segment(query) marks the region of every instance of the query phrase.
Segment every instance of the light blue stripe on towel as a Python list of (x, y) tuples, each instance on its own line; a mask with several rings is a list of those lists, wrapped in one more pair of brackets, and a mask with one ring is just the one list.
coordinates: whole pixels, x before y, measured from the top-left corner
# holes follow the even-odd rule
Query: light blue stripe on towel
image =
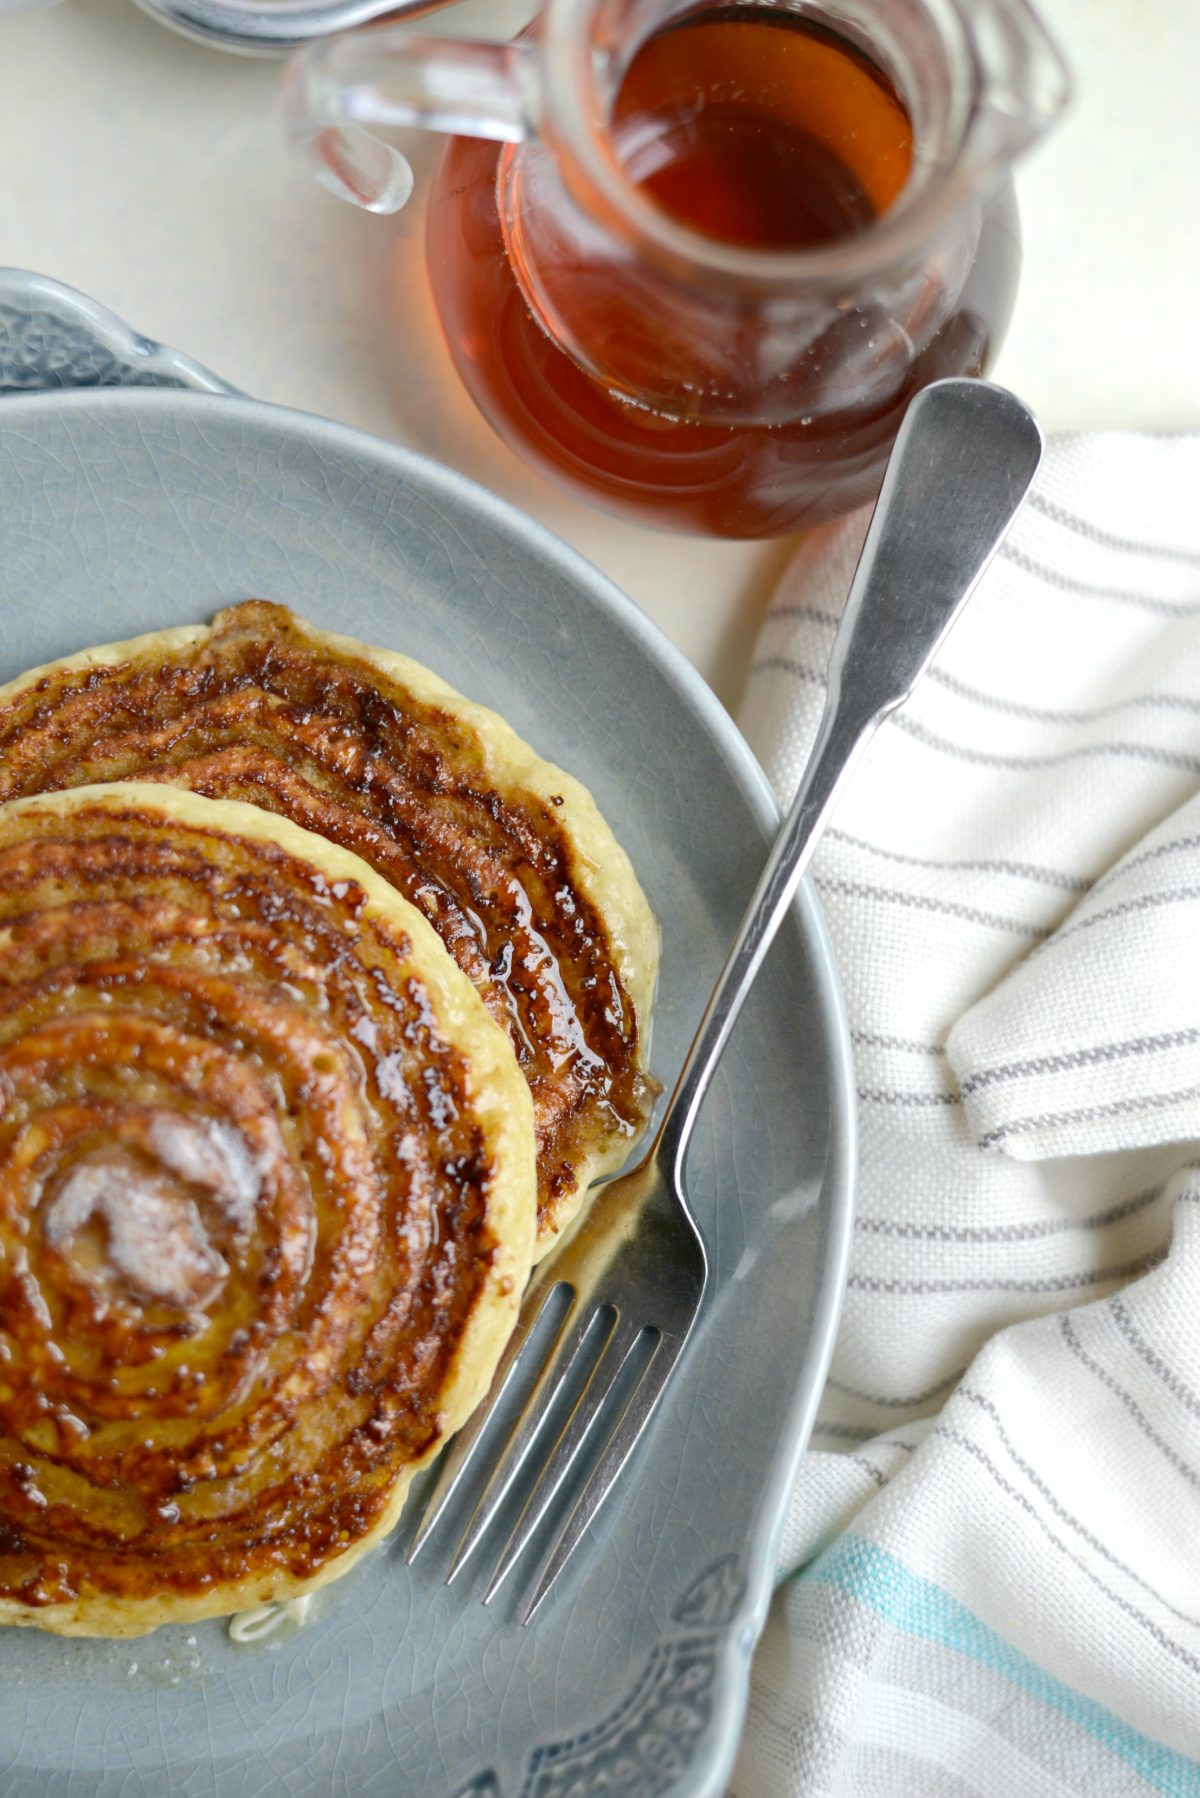
[(898, 1631), (939, 1644), (986, 1665), (1047, 1706), (1060, 1713), (1135, 1771), (1146, 1784), (1172, 1798), (1200, 1798), (1200, 1764), (1145, 1736), (1094, 1701), (1070, 1687), (1009, 1644), (943, 1589), (915, 1574), (899, 1559), (863, 1538), (850, 1533), (838, 1539), (801, 1574), (802, 1582), (830, 1586), (876, 1612)]

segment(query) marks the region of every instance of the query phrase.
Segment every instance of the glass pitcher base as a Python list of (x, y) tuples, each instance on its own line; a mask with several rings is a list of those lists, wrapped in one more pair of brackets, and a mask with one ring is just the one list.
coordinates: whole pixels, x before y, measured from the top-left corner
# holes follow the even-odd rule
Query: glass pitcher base
[(477, 405), (504, 441), (541, 471), (579, 495), (625, 517), (670, 530), (735, 538), (788, 535), (844, 515), (875, 498), (904, 409), (917, 389), (945, 375), (983, 373), (1002, 338), (1015, 293), (1020, 256), (1015, 204), (1010, 188), (990, 205), (974, 268), (958, 307), (931, 342), (884, 391), (869, 394), (840, 411), (775, 425), (723, 425), (665, 416), (614, 395), (587, 375), (550, 339), (529, 311), (507, 258), (496, 202), (497, 145), (459, 138), (447, 150), (430, 195), (427, 231), (428, 266), (435, 303), (454, 364)]

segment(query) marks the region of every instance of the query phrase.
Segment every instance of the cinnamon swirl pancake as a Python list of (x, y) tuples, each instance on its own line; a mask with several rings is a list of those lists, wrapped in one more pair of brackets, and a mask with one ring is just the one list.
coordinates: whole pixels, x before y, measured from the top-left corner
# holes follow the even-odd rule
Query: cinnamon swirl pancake
[(250, 800), (356, 852), (423, 911), (509, 1035), (533, 1097), (539, 1178), (538, 1255), (550, 1248), (594, 1179), (623, 1161), (649, 1110), (644, 1048), (658, 955), (657, 928), (628, 861), (582, 785), (540, 759), (497, 715), (468, 701), (415, 661), (317, 631), (280, 606), (252, 600), (221, 612), (210, 627), (176, 629), (85, 652), (0, 687), (0, 800), (87, 782), (157, 778), (213, 797)]
[(396, 1521), (407, 1481), (479, 1402), (511, 1329), (533, 1252), (536, 1194), (530, 1095), (505, 1036), (421, 915), (355, 856), (258, 808), (146, 783), (76, 789), (0, 807), (0, 1618), (67, 1634), (124, 1635), (297, 1595), (339, 1575)]

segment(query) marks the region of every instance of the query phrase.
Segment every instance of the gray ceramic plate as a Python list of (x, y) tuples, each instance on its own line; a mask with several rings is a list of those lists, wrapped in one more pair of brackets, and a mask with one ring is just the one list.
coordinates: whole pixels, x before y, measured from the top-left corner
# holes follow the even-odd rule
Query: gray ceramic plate
[[(712, 1259), (711, 1293), (691, 1352), (585, 1547), (532, 1627), (519, 1626), (517, 1589), (484, 1610), (477, 1584), (446, 1590), (437, 1553), (410, 1571), (401, 1553), (407, 1530), (324, 1596), (310, 1625), (272, 1646), (233, 1648), (221, 1624), (168, 1629), (137, 1643), (66, 1642), (29, 1631), (0, 1631), (0, 1795), (17, 1798), (377, 1794), (392, 1798), (703, 1798), (724, 1788), (744, 1708), (750, 1653), (765, 1614), (782, 1508), (812, 1421), (845, 1273), (853, 1178), (853, 1082), (840, 994), (816, 903), (804, 894), (738, 1029), (691, 1153), (690, 1188)], [(220, 381), (49, 282), (0, 276), (0, 504), (0, 677), (91, 643), (206, 617), (221, 604), (252, 594), (289, 602), (317, 623), (413, 654), (507, 717), (539, 750), (584, 778), (629, 850), (663, 925), (664, 952), (652, 1058), (661, 1079), (671, 1080), (778, 820), (758, 766), (708, 689), (630, 602), (559, 541), (465, 480), (397, 448), (313, 418), (218, 394)], [(37, 385), (111, 385), (134, 379), (140, 391), (11, 392)]]

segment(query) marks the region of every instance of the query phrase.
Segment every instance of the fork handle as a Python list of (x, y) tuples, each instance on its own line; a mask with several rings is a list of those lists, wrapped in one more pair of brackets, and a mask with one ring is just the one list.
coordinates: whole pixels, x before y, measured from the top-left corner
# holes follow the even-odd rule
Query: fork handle
[(883, 719), (907, 699), (938, 650), (1020, 509), (1041, 457), (1042, 437), (1031, 412), (1008, 391), (975, 379), (951, 379), (929, 385), (912, 400), (898, 433), (829, 660), (824, 710), (798, 791), (754, 892), (677, 1081), (651, 1152), (682, 1197), (683, 1163), (697, 1115), (740, 1011), (850, 773)]

